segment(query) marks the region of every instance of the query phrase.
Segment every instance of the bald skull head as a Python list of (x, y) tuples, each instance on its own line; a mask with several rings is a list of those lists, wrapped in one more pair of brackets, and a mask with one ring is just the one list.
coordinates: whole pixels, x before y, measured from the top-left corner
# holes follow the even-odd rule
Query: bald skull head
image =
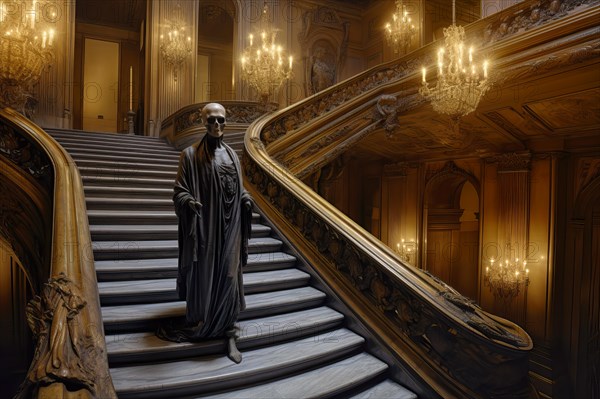
[(225, 108), (221, 104), (215, 103), (209, 103), (202, 108), (201, 114), (203, 123), (206, 128), (209, 135), (216, 138), (222, 137), (226, 122), (225, 116), (226, 112)]

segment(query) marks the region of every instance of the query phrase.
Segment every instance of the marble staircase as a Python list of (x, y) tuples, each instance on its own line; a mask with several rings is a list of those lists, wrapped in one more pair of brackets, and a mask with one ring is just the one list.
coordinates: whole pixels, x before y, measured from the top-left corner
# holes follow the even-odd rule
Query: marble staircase
[[(366, 351), (365, 338), (351, 330), (345, 316), (329, 306), (334, 299), (312, 285), (314, 277), (296, 267), (297, 262), (259, 213), (254, 213), (249, 261), (243, 273), (247, 307), (241, 314), (238, 325), (241, 332), (238, 345), (243, 355), (243, 362), (237, 365), (225, 356), (225, 339), (216, 339), (195, 343), (176, 343), (160, 340), (153, 333), (162, 320), (185, 315), (185, 302), (179, 301), (175, 289), (177, 270), (177, 221), (171, 200), (179, 153), (164, 141), (147, 137), (60, 130), (48, 130), (66, 148), (78, 165), (84, 184), (111, 376), (119, 398), (308, 398), (338, 397), (373, 398), (416, 398), (415, 394), (392, 380), (387, 363)], [(243, 133), (227, 138), (233, 147), (241, 151)]]

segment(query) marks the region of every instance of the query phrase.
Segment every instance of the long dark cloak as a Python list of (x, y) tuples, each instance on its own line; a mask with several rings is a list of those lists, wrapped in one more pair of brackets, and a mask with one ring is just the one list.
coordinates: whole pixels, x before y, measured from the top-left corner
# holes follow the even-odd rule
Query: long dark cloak
[[(161, 327), (157, 334), (162, 338), (179, 342), (222, 336), (232, 328), (240, 313), (245, 307), (242, 272), (247, 260), (247, 244), (250, 233), (251, 211), (244, 208), (244, 203), (250, 200), (250, 196), (243, 188), (239, 159), (233, 150), (222, 141), (206, 134), (200, 143), (187, 148), (181, 153), (173, 200), (178, 220), (179, 252), (177, 290), (180, 300), (186, 300), (187, 305), (185, 325), (179, 326), (172, 322)], [(231, 164), (220, 162), (214, 155), (214, 149), (222, 145), (231, 160)], [(189, 206), (189, 200), (197, 200), (203, 205), (198, 216)]]

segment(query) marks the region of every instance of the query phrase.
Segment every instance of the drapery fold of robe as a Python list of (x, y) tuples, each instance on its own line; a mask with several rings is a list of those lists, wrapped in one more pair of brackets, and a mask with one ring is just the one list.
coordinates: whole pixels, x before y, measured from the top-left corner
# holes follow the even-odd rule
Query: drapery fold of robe
[[(173, 199), (176, 213), (179, 219), (179, 252), (177, 290), (180, 300), (187, 300), (186, 325), (178, 326), (173, 322), (163, 325), (156, 334), (162, 338), (177, 342), (199, 340), (205, 338), (224, 336), (227, 330), (231, 329), (239, 314), (245, 307), (242, 272), (247, 260), (247, 245), (251, 228), (251, 209), (246, 209), (244, 203), (252, 199), (243, 187), (239, 160), (234, 151), (219, 139), (206, 134), (200, 142), (182, 151)], [(223, 162), (214, 157), (214, 149), (221, 145), (229, 156), (231, 163)], [(203, 205), (198, 216), (188, 205), (191, 200), (199, 201)]]

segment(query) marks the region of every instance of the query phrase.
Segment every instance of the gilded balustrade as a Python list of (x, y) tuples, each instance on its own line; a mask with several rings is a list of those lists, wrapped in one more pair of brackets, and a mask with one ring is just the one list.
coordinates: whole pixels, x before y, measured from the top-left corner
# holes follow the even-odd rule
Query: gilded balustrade
[(12, 109), (0, 109), (0, 185), (12, 191), (2, 193), (3, 208), (12, 204), (12, 211), (2, 212), (0, 233), (13, 246), (36, 290), (36, 295), (27, 307), (27, 319), (36, 341), (35, 354), (27, 375), (16, 398), (117, 398), (109, 373), (91, 241), (81, 178), (73, 160), (60, 145), (39, 127)]

